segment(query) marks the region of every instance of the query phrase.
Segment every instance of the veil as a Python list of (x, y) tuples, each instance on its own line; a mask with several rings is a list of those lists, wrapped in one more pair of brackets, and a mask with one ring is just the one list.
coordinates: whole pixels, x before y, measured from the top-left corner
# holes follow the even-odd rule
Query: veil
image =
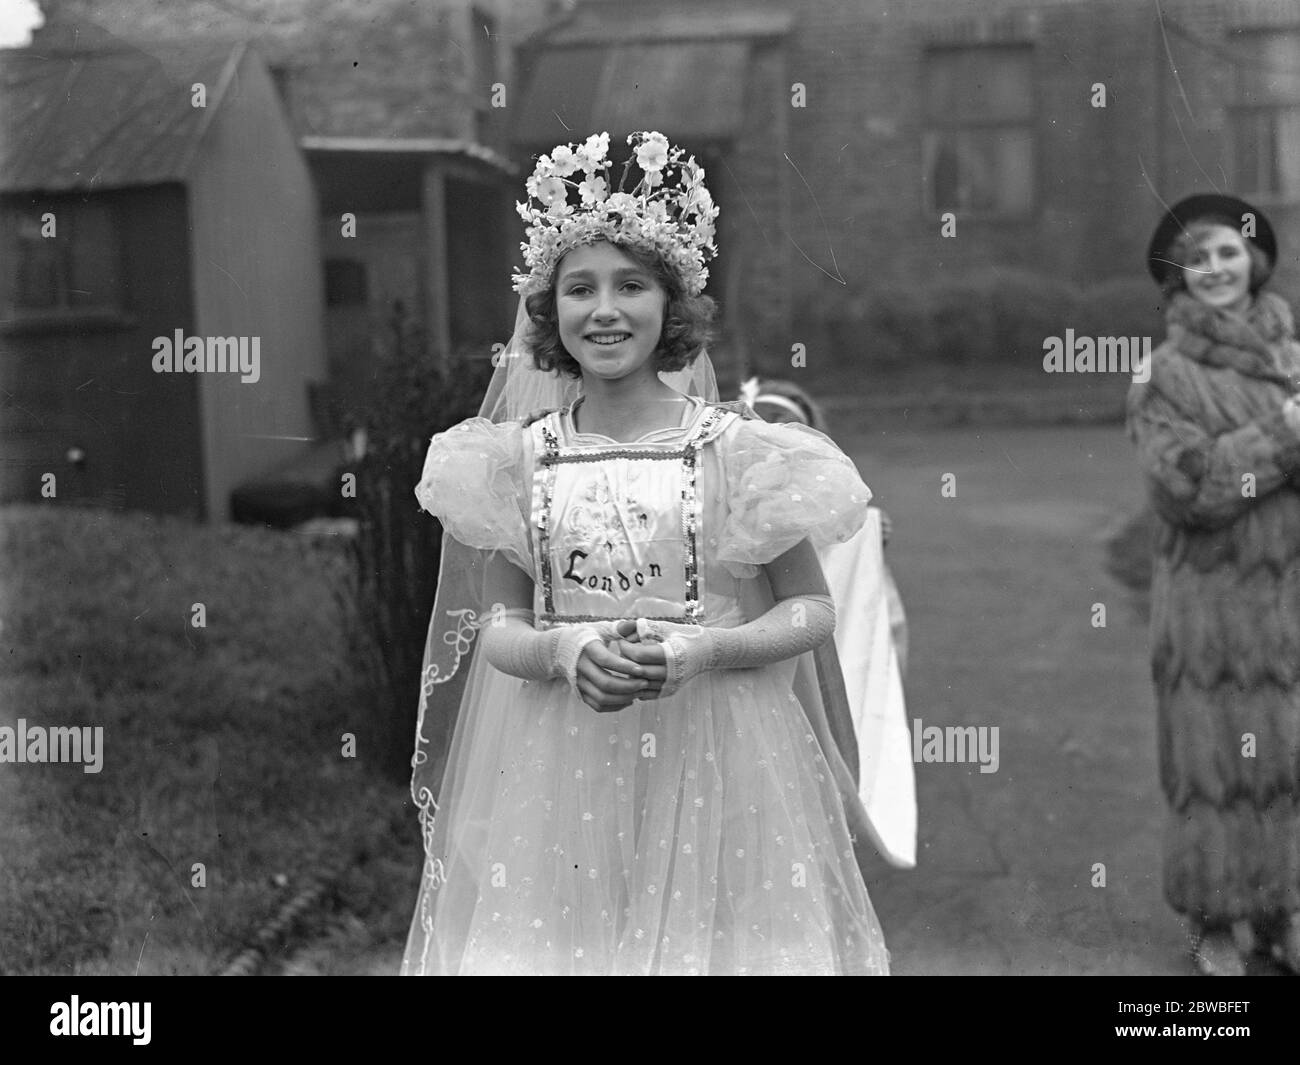
[[(420, 815), (426, 847), (426, 861), (435, 861), (430, 852), (434, 816), (448, 749), (463, 694), (474, 686), (471, 675), (487, 667), (482, 661), (462, 669), (463, 660), (472, 655), (474, 641), (486, 610), (483, 583), (491, 552), (472, 548), (443, 532), (438, 584), (423, 654), (410, 792)], [(521, 296), (510, 342), (494, 356), (496, 367), (477, 416), (497, 423), (525, 418), (568, 405), (581, 395), (581, 379), (536, 369), (527, 338), (530, 322)], [(707, 350), (703, 350), (684, 370), (660, 374), (662, 380), (678, 391), (711, 402), (718, 400), (716, 377)], [(425, 870), (437, 882), (440, 870)]]

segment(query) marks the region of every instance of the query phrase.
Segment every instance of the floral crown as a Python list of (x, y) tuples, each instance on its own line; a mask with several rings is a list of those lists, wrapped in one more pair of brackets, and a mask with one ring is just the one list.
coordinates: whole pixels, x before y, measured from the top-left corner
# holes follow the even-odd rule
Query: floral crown
[[(718, 209), (703, 182), (705, 170), (659, 132), (636, 132), (627, 137), (636, 152), (624, 162), (617, 190), (611, 191), (608, 133), (593, 134), (582, 144), (561, 145), (540, 158), (526, 185), (530, 200), (517, 204), (517, 211), (527, 224), (527, 241), (521, 245), (527, 272), (513, 274), (514, 290), (524, 296), (546, 289), (561, 256), (573, 248), (601, 240), (657, 252), (679, 276), (688, 294), (699, 295), (708, 279), (706, 263), (718, 253), (713, 240)], [(623, 188), (634, 160), (644, 176), (629, 192)], [(569, 202), (570, 189), (577, 189), (579, 203)], [(572, 179), (581, 170), (582, 181)]]

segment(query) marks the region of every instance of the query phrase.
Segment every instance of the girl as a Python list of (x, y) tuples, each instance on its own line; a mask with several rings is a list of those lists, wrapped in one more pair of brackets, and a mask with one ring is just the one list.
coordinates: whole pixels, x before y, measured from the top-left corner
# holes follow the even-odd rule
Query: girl
[[(528, 225), (520, 327), (499, 368), (484, 408), (500, 420), (472, 419), (432, 439), (417, 497), (444, 525), (444, 563), (428, 648), (413, 785), (425, 832), (426, 865), (402, 972), (600, 974), (887, 973), (888, 956), (853, 853), (841, 798), (843, 763), (832, 758), (820, 701), (793, 694), (801, 658), (833, 634), (834, 614), (812, 544), (850, 537), (862, 524), (870, 494), (849, 461), (824, 436), (804, 428), (767, 426), (719, 403), (703, 347), (713, 307), (703, 291), (717, 213), (697, 164), (655, 132), (630, 136), (635, 152), (614, 192), (605, 133), (541, 156), (520, 210)], [(424, 732), (429, 694), (454, 672), (477, 634), (477, 644), (437, 803)], [(534, 419), (517, 418), (549, 398), (563, 405)], [(641, 177), (629, 193), (622, 188), (634, 162)]]
[[(793, 383), (773, 378), (765, 379), (754, 377), (742, 384), (740, 396), (764, 421), (774, 424), (797, 422), (808, 426), (822, 433), (829, 433), (828, 422), (823, 410), (809, 394)], [(891, 570), (881, 561), (882, 573), (888, 608), (889, 627), (901, 675), (906, 676), (907, 666), (908, 632), (905, 612)], [(892, 530), (890, 516), (873, 503), (870, 509), (880, 521), (879, 539), (882, 550), (888, 546)], [(862, 538), (866, 526), (857, 538)]]
[[(818, 554), (837, 609), (835, 639), (817, 652), (817, 667), (828, 719), (833, 725), (847, 719), (853, 751), (846, 759), (856, 776), (860, 813), (856, 804), (849, 804), (850, 827), (861, 827), (885, 860), (897, 868), (915, 867), (917, 816), (911, 736), (902, 683), (906, 662), (906, 621), (898, 591), (882, 554), (890, 533), (887, 514), (873, 504), (861, 530), (846, 543), (828, 545)], [(801, 423), (825, 433), (828, 423), (818, 404), (802, 389), (788, 381), (752, 378), (742, 384), (739, 396), (764, 420), (773, 424)]]
[(1292, 971), (1300, 970), (1300, 648), (1300, 405), (1300, 363), (1291, 310), (1282, 299), (1263, 290), (1278, 254), (1272, 228), (1254, 207), (1230, 196), (1200, 194), (1173, 206), (1157, 228), (1148, 251), (1149, 268), (1168, 297), (1168, 339), (1152, 354), (1150, 380), (1130, 386), (1128, 422), (1158, 518), (1152, 590), (1152, 668), (1156, 691), (1162, 784), (1169, 806), (1164, 861), (1166, 899), (1188, 919), (1197, 967), (1206, 974), (1240, 975), (1248, 952), (1268, 945)]

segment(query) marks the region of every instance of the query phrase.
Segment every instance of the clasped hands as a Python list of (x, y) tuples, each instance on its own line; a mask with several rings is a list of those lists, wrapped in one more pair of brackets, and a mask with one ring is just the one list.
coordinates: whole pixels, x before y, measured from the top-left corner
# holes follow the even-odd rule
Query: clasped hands
[(599, 713), (619, 711), (631, 705), (634, 701), (658, 698), (667, 677), (667, 657), (662, 643), (641, 639), (638, 635), (636, 620), (624, 619), (615, 624), (618, 637), (606, 640), (592, 640), (583, 646), (576, 668), (576, 688), (583, 701)]

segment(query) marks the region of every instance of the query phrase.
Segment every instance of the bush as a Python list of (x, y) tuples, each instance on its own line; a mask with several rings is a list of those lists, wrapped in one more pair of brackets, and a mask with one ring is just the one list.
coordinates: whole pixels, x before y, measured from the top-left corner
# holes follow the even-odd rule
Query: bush
[(492, 369), (489, 360), (464, 354), (451, 358), (449, 373), (429, 351), (422, 333), (398, 317), (391, 324), (388, 344), (377, 373), (373, 398), (348, 414), (351, 421), (367, 430), (366, 452), (357, 469), (358, 536), (354, 544), (355, 573), (353, 633), (361, 668), (365, 671), (377, 714), (385, 722), (383, 764), (389, 776), (404, 779), (408, 774), (415, 732), (421, 661), (438, 575), (441, 529), (437, 521), (421, 511), (414, 496), (430, 436), (476, 413)]
[(1017, 270), (998, 270), (992, 275), (987, 296), (995, 323), (995, 333), (987, 358), (1038, 371), (1042, 364), (1045, 337), (1062, 336), (1068, 327), (1079, 331), (1081, 296), (1076, 287), (1067, 281), (1030, 274)]
[(341, 508), (335, 480), (330, 485), (288, 480), (278, 481), (258, 481), (242, 484), (231, 492), (231, 519), (238, 524), (263, 524), (273, 528), (288, 529), (315, 517), (332, 516)]
[(807, 338), (808, 346), (829, 353), (821, 363), (838, 379), (870, 376), (873, 371), (904, 369), (909, 366), (1003, 366), (1039, 370), (1046, 336), (1063, 336), (1067, 328), (1082, 336), (1151, 336), (1156, 344), (1164, 334), (1159, 294), (1149, 280), (1138, 278), (1113, 279), (1083, 290), (1067, 281), (1009, 268), (994, 268), (966, 278), (912, 286), (886, 285), (853, 297), (838, 287), (826, 287), (809, 303), (807, 315), (796, 323), (796, 335)]
[(1099, 336), (1150, 336), (1153, 348), (1162, 341), (1165, 332), (1163, 299), (1159, 291), (1149, 278), (1112, 278), (1084, 290), (1080, 315), (1080, 322), (1075, 328), (1078, 333)]
[(915, 360), (919, 352), (930, 351), (932, 329), (924, 295), (913, 288), (896, 287), (878, 290), (867, 296), (833, 302), (822, 311), (827, 326), (828, 342), (836, 360), (857, 365), (901, 367)]

